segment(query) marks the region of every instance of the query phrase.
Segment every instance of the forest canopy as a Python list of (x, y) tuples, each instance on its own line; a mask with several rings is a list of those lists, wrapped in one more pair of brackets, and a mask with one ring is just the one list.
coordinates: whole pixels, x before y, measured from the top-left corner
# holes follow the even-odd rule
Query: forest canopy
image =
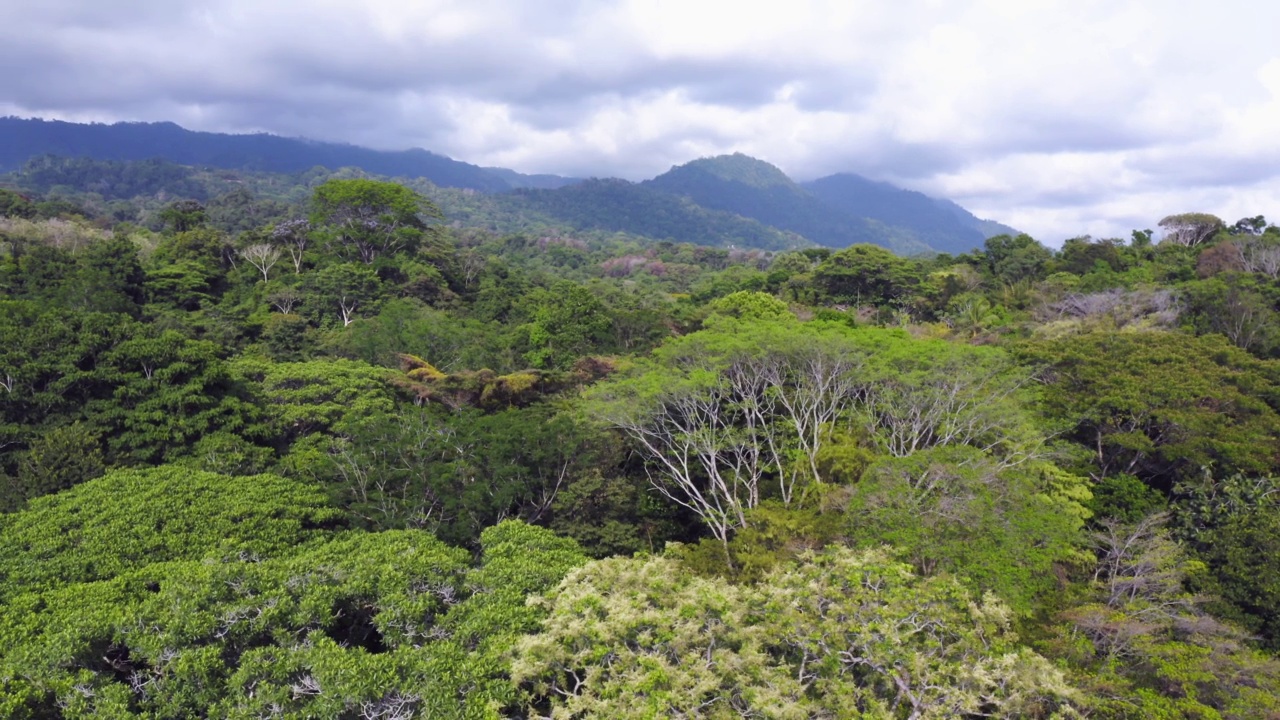
[[(1127, 239), (1075, 237), (1056, 250), (1018, 233), (993, 236), (969, 253), (902, 256), (874, 243), (820, 248), (725, 211), (693, 210), (650, 187), (589, 184), (551, 198), (529, 190), (502, 202), (352, 170), (230, 175), (161, 162), (109, 164), (47, 159), (9, 176), (0, 192), (0, 716), (15, 718), (732, 718), (1280, 718), (1280, 290), (1280, 231), (1259, 216), (1231, 224), (1199, 212), (1168, 216)], [(789, 181), (743, 159), (698, 170), (764, 193), (790, 193)], [(696, 217), (695, 243), (619, 230), (605, 221), (638, 206), (646, 212), (625, 226), (663, 229)]]

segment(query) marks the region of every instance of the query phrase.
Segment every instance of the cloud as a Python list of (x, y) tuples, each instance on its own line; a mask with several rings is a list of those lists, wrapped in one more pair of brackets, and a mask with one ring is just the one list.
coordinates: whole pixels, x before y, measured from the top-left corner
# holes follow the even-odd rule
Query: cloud
[(1137, 0), (1046, 0), (1029, 4), (994, 0), (797, 0), (788, 4), (713, 0), (367, 0), (358, 4), (336, 0), (129, 0), (117, 3), (49, 0), (0, 6), (0, 112), (77, 120), (172, 120), (194, 129), (231, 132), (266, 131), (394, 149), (418, 146), (468, 161), (530, 171), (642, 179), (699, 156), (739, 151), (769, 160), (800, 180), (846, 170), (944, 196), (1052, 242), (1083, 233), (1121, 237), (1173, 211), (1202, 210), (1233, 217), (1280, 211), (1280, 55), (1268, 34), (1280, 21), (1280, 6), (1241, 0), (1163, 5)]

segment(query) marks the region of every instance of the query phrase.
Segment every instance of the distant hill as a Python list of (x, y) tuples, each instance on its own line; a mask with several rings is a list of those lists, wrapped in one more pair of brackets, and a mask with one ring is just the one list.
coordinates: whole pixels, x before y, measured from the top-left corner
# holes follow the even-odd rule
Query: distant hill
[(523, 200), (531, 209), (581, 229), (595, 229), (630, 233), (655, 239), (723, 246), (733, 245), (770, 250), (786, 249), (810, 244), (802, 238), (741, 215), (705, 207), (678, 196), (653, 189), (646, 184), (638, 184), (616, 179), (593, 179), (555, 190), (519, 190), (512, 194)]
[(953, 203), (947, 208), (937, 200), (921, 193), (902, 189), (887, 183), (874, 181), (855, 174), (841, 173), (805, 183), (801, 186), (826, 204), (846, 214), (876, 220), (886, 225), (908, 231), (919, 241), (941, 252), (957, 254), (981, 247), (987, 235), (980, 227), (981, 221)]
[(581, 182), (582, 178), (575, 178), (546, 174), (524, 174), (505, 168), (487, 167), (483, 169), (500, 178), (512, 189), (522, 189), (526, 188), (539, 189), (555, 189)]
[(552, 176), (525, 176), (509, 170), (483, 168), (420, 149), (393, 152), (372, 150), (351, 145), (311, 141), (265, 134), (237, 135), (189, 131), (173, 123), (143, 123), (85, 124), (8, 117), (0, 118), (0, 171), (14, 171), (35, 156), (87, 157), (99, 160), (134, 161), (163, 158), (177, 164), (295, 174), (319, 165), (331, 169), (353, 166), (378, 175), (426, 178), (436, 185), (474, 189), (485, 192), (501, 192), (518, 187), (550, 185)]
[(1003, 234), (1014, 236), (1021, 234), (1019, 230), (1009, 226), (990, 219), (980, 219), (958, 204), (950, 200), (939, 198), (931, 198), (935, 203), (958, 218), (961, 222), (978, 230), (983, 235), (984, 239)]
[(687, 198), (705, 207), (741, 215), (778, 228), (799, 234), (815, 243), (831, 247), (845, 247), (858, 243), (873, 243), (883, 245), (901, 254), (911, 254), (929, 250), (927, 244), (913, 242), (911, 238), (872, 224), (862, 217), (843, 212), (827, 204), (794, 182), (779, 169), (769, 163), (740, 154), (700, 159), (677, 167), (645, 183), (646, 187)]
[(839, 248), (858, 243), (876, 243), (904, 255), (932, 252), (960, 253), (981, 246), (985, 237), (1016, 230), (976, 217), (955, 203), (845, 173), (798, 185), (777, 167), (742, 153), (695, 160), (641, 183), (520, 173), (506, 168), (476, 166), (420, 149), (392, 152), (263, 134), (237, 135), (188, 131), (172, 123), (82, 124), (0, 117), (0, 172), (10, 171), (10, 183), (39, 192), (81, 192), (108, 202), (146, 198), (148, 207), (180, 196), (207, 202), (239, 186), (275, 202), (300, 203), (319, 179), (338, 171), (398, 179), (438, 199), (454, 223), (500, 232), (522, 232), (538, 227), (620, 232), (653, 239), (774, 250), (815, 244)]

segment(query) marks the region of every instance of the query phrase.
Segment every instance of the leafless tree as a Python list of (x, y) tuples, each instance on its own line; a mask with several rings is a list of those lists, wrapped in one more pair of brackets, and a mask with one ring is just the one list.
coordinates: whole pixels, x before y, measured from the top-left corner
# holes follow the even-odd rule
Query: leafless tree
[(1264, 274), (1271, 279), (1275, 279), (1280, 276), (1280, 244), (1270, 243), (1259, 240), (1252, 240), (1244, 244), (1243, 251), (1244, 268), (1247, 272)]
[(1194, 247), (1210, 239), (1225, 226), (1221, 219), (1213, 215), (1205, 213), (1183, 213), (1165, 217), (1159, 222), (1159, 226), (1165, 231), (1164, 241), (1188, 247)]
[(277, 263), (281, 256), (280, 248), (267, 244), (255, 244), (242, 249), (239, 254), (262, 273), (264, 283), (268, 278), (269, 270)]
[(1143, 321), (1162, 327), (1174, 326), (1181, 315), (1182, 307), (1178, 294), (1170, 289), (1128, 291), (1117, 288), (1088, 294), (1071, 294), (1061, 300), (1044, 305), (1037, 310), (1037, 318), (1044, 321), (1066, 318), (1075, 319), (1109, 319), (1120, 327)]
[(888, 454), (899, 458), (933, 447), (968, 445), (996, 452), (1002, 466), (1011, 466), (1035, 457), (1040, 447), (1019, 447), (1011, 432), (1018, 419), (1010, 415), (1014, 397), (1031, 379), (1030, 375), (1017, 371), (1008, 363), (999, 361), (980, 366), (956, 359), (924, 372), (877, 379), (866, 386), (863, 412), (868, 432), (880, 438)]
[(302, 300), (302, 296), (296, 288), (290, 287), (285, 287), (270, 295), (267, 299), (277, 311), (283, 314), (290, 314), (296, 306)]
[(700, 516), (716, 538), (726, 543), (732, 530), (746, 525), (746, 511), (760, 504), (764, 482), (772, 477), (782, 502), (790, 504), (809, 481), (819, 482), (818, 457), (831, 424), (857, 400), (858, 386), (854, 377), (862, 359), (846, 349), (815, 342), (794, 347), (741, 352), (729, 359), (708, 360), (697, 347), (679, 360), (680, 375), (673, 375), (658, 394), (644, 398), (626, 397), (610, 404), (604, 418), (630, 438), (656, 470), (649, 478), (657, 491)]
[(304, 252), (308, 244), (311, 227), (310, 223), (304, 219), (295, 219), (277, 224), (273, 230), (271, 236), (271, 241), (287, 250), (295, 267), (295, 274), (300, 273), (301, 264)]

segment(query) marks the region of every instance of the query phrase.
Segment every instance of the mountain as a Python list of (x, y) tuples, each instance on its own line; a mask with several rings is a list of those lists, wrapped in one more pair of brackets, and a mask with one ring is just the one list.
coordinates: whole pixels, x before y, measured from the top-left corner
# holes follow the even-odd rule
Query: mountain
[(916, 243), (909, 237), (869, 222), (863, 217), (843, 212), (827, 204), (797, 184), (776, 167), (766, 162), (739, 153), (730, 155), (699, 159), (678, 167), (642, 184), (651, 189), (687, 198), (698, 205), (751, 218), (767, 225), (796, 233), (818, 244), (833, 247), (845, 247), (858, 243), (873, 243), (883, 245), (901, 254), (912, 254), (929, 250), (927, 243)]
[(525, 176), (515, 172), (486, 169), (420, 149), (392, 152), (374, 150), (345, 144), (321, 142), (264, 134), (236, 135), (190, 131), (172, 123), (143, 123), (85, 124), (6, 117), (0, 119), (0, 171), (13, 171), (35, 156), (87, 157), (99, 160), (136, 161), (160, 157), (178, 164), (293, 174), (321, 165), (331, 169), (358, 167), (370, 173), (394, 177), (423, 177), (440, 186), (468, 188), (485, 192), (502, 192), (516, 187), (547, 186), (553, 176)]
[(656, 239), (719, 246), (733, 245), (770, 250), (786, 249), (809, 244), (803, 238), (738, 214), (707, 208), (688, 199), (654, 189), (646, 184), (639, 184), (617, 179), (593, 179), (555, 190), (519, 189), (512, 194), (523, 201), (529, 209), (579, 228), (631, 233)]
[(871, 219), (909, 232), (921, 242), (941, 252), (957, 254), (981, 247), (988, 236), (980, 227), (981, 221), (954, 203), (944, 206), (942, 202), (918, 192), (901, 189), (888, 183), (878, 182), (852, 173), (841, 173), (805, 183), (801, 186), (829, 206), (849, 215)]
[(526, 188), (539, 189), (556, 189), (581, 182), (582, 178), (574, 178), (548, 174), (535, 174), (529, 175), (505, 168), (491, 167), (485, 167), (484, 170), (500, 178), (512, 189), (522, 189)]
[(210, 199), (240, 182), (251, 181), (257, 192), (284, 202), (298, 202), (308, 194), (312, 180), (331, 171), (359, 171), (408, 183), (435, 197), (446, 196), (455, 221), (500, 232), (517, 232), (549, 224), (714, 245), (778, 249), (815, 244), (839, 248), (858, 243), (876, 243), (904, 255), (938, 251), (959, 253), (981, 246), (985, 237), (1014, 230), (976, 217), (957, 204), (846, 173), (798, 184), (770, 163), (741, 154), (697, 159), (641, 183), (520, 173), (506, 168), (476, 166), (421, 149), (393, 152), (263, 134), (237, 135), (189, 131), (171, 123), (80, 124), (8, 117), (0, 119), (0, 173), (10, 170), (17, 185), (43, 192), (62, 186), (111, 201), (138, 197)]
[(1019, 230), (990, 219), (980, 219), (958, 204), (950, 200), (938, 198), (931, 198), (935, 203), (960, 220), (962, 224), (975, 228), (983, 235), (984, 239), (1003, 234), (1014, 236), (1021, 234)]

